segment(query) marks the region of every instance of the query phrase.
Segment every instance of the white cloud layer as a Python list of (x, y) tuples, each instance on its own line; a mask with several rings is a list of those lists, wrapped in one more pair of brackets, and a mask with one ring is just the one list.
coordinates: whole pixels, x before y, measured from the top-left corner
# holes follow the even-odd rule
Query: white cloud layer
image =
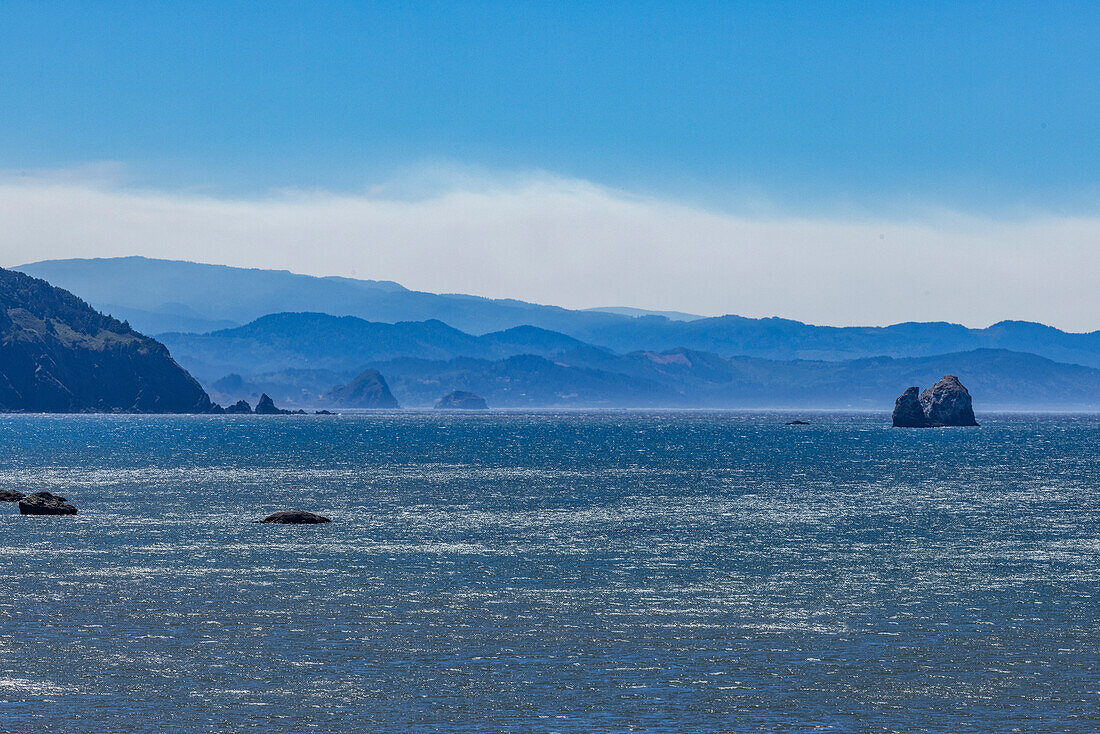
[(708, 314), (777, 315), (822, 324), (882, 324), (911, 320), (944, 320), (982, 326), (1007, 318), (1035, 320), (1077, 331), (1100, 329), (1100, 218), (1035, 215), (1009, 221), (942, 211), (914, 219), (729, 215), (657, 198), (634, 196), (581, 181), (547, 177), (512, 178), (496, 185), (468, 181), (417, 199), (392, 198), (382, 190), (360, 195), (290, 192), (257, 199), (229, 198), (132, 189), (76, 176), (0, 178), (0, 263), (9, 266), (42, 259), (141, 255), (294, 271), (301, 273), (395, 280), (413, 289), (514, 298), (573, 307), (628, 305)]

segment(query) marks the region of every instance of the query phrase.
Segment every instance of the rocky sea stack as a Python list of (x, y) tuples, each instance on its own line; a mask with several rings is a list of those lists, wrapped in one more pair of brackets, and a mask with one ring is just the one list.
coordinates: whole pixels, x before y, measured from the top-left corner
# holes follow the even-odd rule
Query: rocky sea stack
[(894, 427), (929, 427), (930, 424), (921, 406), (919, 398), (920, 389), (916, 385), (907, 389), (896, 401), (892, 417)]
[(367, 369), (346, 385), (335, 388), (325, 395), (326, 400), (336, 406), (350, 408), (373, 409), (395, 409), (400, 407), (397, 401), (392, 394), (384, 378), (378, 370), (372, 369)]
[(21, 514), (26, 515), (77, 515), (77, 509), (63, 497), (57, 496), (47, 492), (39, 492), (27, 496), (20, 500), (18, 506)]
[(487, 402), (481, 397), (471, 392), (461, 391), (455, 391), (443, 397), (434, 405), (435, 409), (442, 410), (488, 410)]
[(978, 426), (973, 409), (971, 396), (955, 375), (947, 375), (933, 386), (921, 393), (918, 387), (910, 387), (897, 399), (893, 413), (893, 427), (941, 427), (948, 426), (971, 427)]
[(173, 360), (164, 345), (131, 329), (129, 325), (98, 312), (69, 292), (19, 272), (0, 269), (0, 411), (58, 412), (206, 413), (215, 409), (208, 396), (196, 380)]
[(255, 408), (254, 413), (258, 415), (275, 415), (288, 414), (289, 411), (277, 408), (272, 399), (264, 392), (261, 396)]

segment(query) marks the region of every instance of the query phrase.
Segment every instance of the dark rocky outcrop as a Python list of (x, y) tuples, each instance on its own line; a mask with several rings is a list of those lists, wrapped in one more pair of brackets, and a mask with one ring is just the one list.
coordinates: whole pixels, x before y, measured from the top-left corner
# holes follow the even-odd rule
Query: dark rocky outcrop
[(972, 397), (956, 376), (948, 374), (932, 387), (924, 391), (920, 397), (920, 403), (924, 413), (933, 425), (954, 426), (978, 426), (972, 406)]
[(0, 490), (0, 502), (17, 502), (23, 499), (26, 495), (21, 492), (13, 490)]
[(796, 419), (788, 422), (784, 425), (793, 426), (799, 426), (810, 425), (809, 421), (805, 421)]
[(947, 375), (930, 388), (921, 393), (918, 387), (910, 387), (897, 399), (893, 414), (893, 427), (939, 427), (948, 426), (969, 427), (978, 426), (973, 410), (971, 396), (955, 375)]
[(77, 509), (64, 498), (47, 492), (39, 492), (27, 496), (19, 501), (19, 509), (22, 515), (77, 515)]
[(340, 407), (370, 409), (395, 409), (400, 407), (397, 401), (393, 396), (384, 378), (377, 369), (366, 369), (347, 385), (334, 388), (324, 398), (329, 402)]
[(260, 523), (287, 524), (310, 524), (331, 523), (330, 519), (323, 516), (301, 510), (288, 510), (274, 513), (260, 520), (253, 522)]
[(277, 408), (270, 397), (265, 393), (261, 395), (254, 412), (256, 415), (302, 415), (306, 412), (300, 409), (295, 411)]
[(255, 414), (262, 415), (272, 415), (287, 414), (289, 411), (279, 409), (275, 405), (272, 399), (264, 392), (261, 396), (254, 410)]
[(485, 400), (479, 396), (471, 392), (463, 391), (455, 391), (443, 397), (434, 405), (435, 409), (444, 410), (487, 410), (488, 407)]
[(0, 410), (31, 412), (90, 412), (205, 413), (214, 407), (199, 383), (172, 359), (164, 345), (131, 329), (129, 325), (99, 313), (71, 293), (21, 273), (0, 268)]
[(913, 386), (907, 389), (896, 401), (892, 417), (894, 427), (929, 427), (930, 423), (924, 413), (919, 400), (919, 387)]
[(224, 409), (225, 414), (252, 414), (253, 412), (251, 405), (246, 400), (239, 400), (238, 402)]

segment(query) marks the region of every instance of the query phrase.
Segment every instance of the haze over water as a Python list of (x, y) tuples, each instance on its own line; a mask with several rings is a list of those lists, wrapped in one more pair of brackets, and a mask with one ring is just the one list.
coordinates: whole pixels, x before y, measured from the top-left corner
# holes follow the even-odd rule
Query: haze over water
[[(0, 506), (0, 653), (0, 732), (165, 732), (418, 731), (1094, 731), (1100, 724), (1100, 497), (1100, 417), (981, 416), (981, 429), (891, 430), (885, 415), (813, 415), (810, 427), (783, 426), (793, 416), (754, 413), (636, 413), (443, 415), (407, 413), (329, 417), (0, 416), (0, 488), (58, 492), (79, 505), (77, 517), (20, 517), (13, 505)], [(323, 512), (336, 521), (326, 526), (267, 526), (249, 522), (288, 506)]]

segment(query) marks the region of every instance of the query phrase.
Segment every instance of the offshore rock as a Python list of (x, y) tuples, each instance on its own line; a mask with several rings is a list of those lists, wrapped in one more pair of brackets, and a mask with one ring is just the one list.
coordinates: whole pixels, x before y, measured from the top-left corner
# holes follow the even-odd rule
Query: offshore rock
[(377, 409), (395, 409), (401, 407), (393, 396), (383, 376), (376, 369), (367, 369), (346, 385), (334, 388), (326, 394), (325, 399), (336, 406), (350, 408)]
[(455, 391), (439, 399), (435, 405), (435, 409), (444, 410), (487, 410), (488, 407), (485, 400), (479, 396), (473, 393), (465, 391)]
[(952, 426), (978, 426), (972, 406), (972, 399), (968, 391), (955, 375), (947, 375), (932, 387), (924, 391), (920, 397), (920, 404), (925, 415), (933, 425)]
[(893, 427), (927, 427), (931, 425), (922, 408), (919, 397), (920, 388), (916, 386), (911, 386), (902, 395), (897, 398), (892, 417)]
[(252, 414), (253, 410), (249, 403), (244, 400), (240, 400), (233, 405), (227, 407), (224, 412), (227, 414)]
[(25, 498), (25, 494), (21, 492), (13, 490), (0, 490), (0, 502), (17, 502)]
[(22, 515), (77, 515), (77, 509), (64, 498), (47, 492), (38, 492), (25, 497), (19, 501), (19, 509)]
[(969, 427), (978, 426), (973, 410), (971, 396), (955, 375), (947, 375), (930, 388), (921, 393), (918, 387), (910, 387), (897, 399), (893, 413), (893, 427)]
[(275, 406), (273, 400), (265, 393), (261, 395), (254, 411), (257, 415), (275, 415), (288, 414), (290, 411), (280, 409)]
[(313, 524), (328, 523), (332, 522), (329, 518), (316, 514), (300, 510), (288, 510), (274, 513), (266, 517), (262, 520), (254, 521), (256, 523), (289, 524)]

